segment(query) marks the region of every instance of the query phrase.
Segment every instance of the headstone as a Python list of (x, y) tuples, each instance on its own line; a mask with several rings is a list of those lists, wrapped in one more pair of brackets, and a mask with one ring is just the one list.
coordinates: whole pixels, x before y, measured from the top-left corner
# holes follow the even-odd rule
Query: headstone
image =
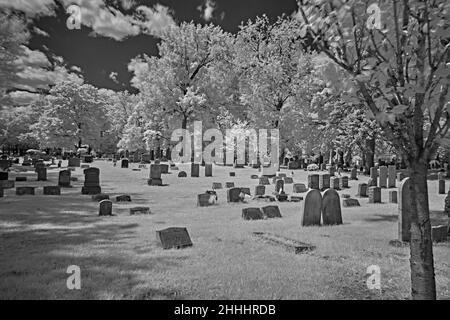
[(351, 169), (350, 178), (352, 180), (358, 180), (357, 175), (357, 168), (353, 168)]
[(330, 188), (332, 189), (339, 190), (340, 188), (339, 177), (338, 177), (335, 176), (330, 178)]
[(387, 182), (388, 178), (388, 168), (385, 166), (380, 166), (379, 171), (379, 187), (383, 188), (387, 188), (388, 184)]
[(151, 164), (150, 166), (150, 170), (149, 179), (147, 180), (148, 184), (148, 185), (157, 186), (161, 186), (162, 184), (161, 173), (162, 175), (161, 169), (161, 165), (159, 164)]
[(349, 188), (348, 182), (349, 180), (348, 176), (343, 176), (339, 177), (339, 185), (340, 189)]
[(116, 201), (119, 202), (131, 202), (131, 196), (129, 195), (118, 195), (120, 196), (116, 196)]
[(248, 195), (252, 195), (251, 194), (250, 188), (246, 187), (241, 187), (241, 193)]
[(47, 179), (47, 168), (45, 167), (38, 167), (36, 168), (37, 176), (37, 180), (40, 181), (46, 181)]
[(68, 161), (68, 167), (80, 167), (81, 163), (80, 159), (78, 158), (69, 158)]
[(388, 168), (388, 188), (395, 188), (396, 184), (396, 166), (394, 165), (389, 165)]
[(43, 194), (46, 195), (60, 195), (61, 193), (61, 191), (60, 186), (44, 186), (43, 189)]
[(235, 172), (229, 172), (229, 176), (231, 177), (235, 177), (236, 176)]
[(242, 218), (245, 220), (259, 220), (264, 219), (263, 213), (262, 212), (260, 208), (257, 208), (253, 207), (251, 208), (243, 208), (242, 211)]
[(150, 208), (148, 207), (133, 207), (129, 209), (130, 213), (130, 215), (143, 214), (150, 214)]
[(261, 176), (259, 179), (259, 185), (268, 185), (270, 184), (269, 180), (267, 176)]
[(103, 194), (99, 193), (101, 194), (92, 195), (92, 197), (91, 197), (93, 201), (95, 201), (99, 202), (106, 199), (107, 200), (109, 200), (109, 195), (107, 194)]
[(265, 218), (280, 218), (282, 217), (278, 206), (274, 205), (268, 205), (270, 206), (265, 206), (261, 208), (262, 213)]
[(99, 203), (99, 216), (112, 216), (112, 201), (107, 199), (103, 200), (102, 199)]
[(121, 161), (121, 168), (128, 168), (129, 166), (129, 159), (126, 158), (122, 158)]
[(255, 187), (255, 196), (264, 195), (265, 193), (265, 186), (263, 185), (258, 185), (256, 186)]
[(307, 186), (306, 188), (305, 184), (301, 183), (295, 183), (297, 184), (293, 184), (293, 193), (300, 193), (307, 192)]
[(27, 177), (25, 176), (16, 176), (15, 179), (16, 182), (22, 182), (27, 181)]
[(369, 184), (369, 187), (373, 186), (377, 186), (378, 171), (376, 167), (371, 167), (370, 170), (370, 177), (372, 180), (371, 179), (371, 184)]
[(226, 182), (226, 183), (225, 187), (228, 188), (233, 188), (235, 186), (234, 183), (235, 182)]
[(280, 179), (276, 181), (275, 190), (276, 193), (282, 193), (280, 192), (284, 191), (284, 181)]
[(443, 180), (438, 180), (438, 193), (441, 194), (445, 194), (445, 180), (441, 179)]
[(361, 183), (359, 184), (358, 185), (358, 189), (357, 196), (362, 197), (367, 197), (367, 191), (368, 185), (365, 183)]
[(398, 191), (399, 196), (398, 201), (398, 208), (399, 212), (398, 223), (398, 240), (403, 241), (409, 242), (411, 238), (410, 230), (411, 228), (412, 204), (411, 187), (411, 182), (409, 178), (406, 178), (401, 181)]
[(208, 193), (204, 193), (202, 194), (198, 194), (197, 199), (197, 206), (201, 207), (210, 206), (214, 204), (215, 202), (215, 196), (212, 194)]
[(181, 171), (177, 174), (179, 175), (177, 176), (182, 178), (187, 177), (187, 173), (185, 171)]
[(308, 176), (308, 187), (312, 189), (319, 189), (319, 175), (317, 174), (311, 174), (309, 175)]
[(335, 168), (334, 166), (330, 166), (328, 170), (329, 170), (329, 176), (331, 177), (335, 175)]
[(93, 195), (102, 193), (101, 192), (100, 182), (99, 179), (100, 171), (98, 168), (92, 167), (87, 169), (84, 169), (83, 174), (84, 172), (84, 185), (82, 188), (82, 194), (89, 195)]
[(169, 165), (167, 164), (160, 164), (161, 168), (161, 173), (164, 174), (168, 174), (169, 172)]
[(85, 163), (92, 163), (93, 161), (93, 156), (89, 155), (85, 155), (83, 160), (84, 160)]
[(447, 241), (448, 235), (447, 225), (439, 225), (437, 226), (432, 226), (431, 232), (432, 236), (432, 241), (435, 242), (443, 242)]
[(302, 220), (301, 222), (302, 226), (320, 226), (322, 206), (322, 196), (319, 190), (315, 189), (311, 189), (306, 193), (304, 202), (303, 203), (303, 207)]
[(347, 198), (343, 199), (343, 207), (353, 207), (358, 206), (359, 208), (360, 204), (358, 200), (353, 198)]
[(8, 180), (9, 176), (9, 172), (7, 171), (0, 171), (0, 180)]
[(397, 200), (397, 192), (396, 190), (392, 190), (390, 191), (389, 192), (389, 202), (391, 203), (395, 203), (399, 202)]
[(165, 249), (177, 248), (176, 249), (192, 246), (193, 245), (187, 230), (186, 228), (175, 227), (171, 227), (163, 230), (156, 231), (157, 237), (161, 244), (164, 250)]
[(323, 196), (322, 205), (322, 220), (324, 225), (337, 225), (342, 224), (342, 217), (341, 210), (340, 199), (339, 195), (335, 189), (329, 189), (324, 192)]
[(27, 187), (23, 186), (25, 187), (16, 187), (16, 195), (35, 195), (35, 187)]
[(205, 177), (212, 177), (212, 163), (206, 163), (205, 166)]
[(231, 188), (227, 190), (227, 202), (240, 202), (241, 200), (240, 194), (241, 192), (241, 188), (239, 188), (231, 187)]
[(199, 164), (197, 163), (191, 163), (191, 177), (199, 177)]
[(284, 177), (284, 183), (287, 184), (292, 184), (293, 182), (293, 178), (291, 177)]
[(330, 188), (330, 175), (328, 174), (323, 174), (319, 175), (319, 190), (323, 190), (322, 191)]
[(212, 187), (213, 190), (222, 189), (223, 187), (222, 188), (222, 183), (217, 182), (213, 182)]
[(381, 189), (380, 187), (372, 186), (373, 187), (369, 187), (368, 190), (369, 203), (381, 203)]

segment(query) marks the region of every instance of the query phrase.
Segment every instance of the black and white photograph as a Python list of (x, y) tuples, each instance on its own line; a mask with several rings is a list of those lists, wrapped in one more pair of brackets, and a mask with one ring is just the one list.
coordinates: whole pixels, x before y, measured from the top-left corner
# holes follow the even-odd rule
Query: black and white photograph
[(0, 300), (146, 300), (163, 314), (159, 319), (256, 318), (283, 319), (304, 300), (338, 301), (359, 300), (450, 300), (450, 1), (439, 0), (0, 0)]

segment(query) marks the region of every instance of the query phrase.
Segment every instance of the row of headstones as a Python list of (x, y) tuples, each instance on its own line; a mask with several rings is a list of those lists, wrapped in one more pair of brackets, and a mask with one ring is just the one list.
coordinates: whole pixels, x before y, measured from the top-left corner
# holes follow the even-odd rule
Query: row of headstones
[[(362, 183), (358, 184), (358, 190), (356, 196), (361, 197), (368, 197), (369, 199), (369, 203), (381, 203), (381, 188), (376, 186), (369, 186), (369, 185), (365, 183)], [(389, 193), (389, 202), (392, 203), (397, 203), (397, 191), (395, 190), (390, 190)]]
[(402, 175), (397, 175), (396, 170), (396, 165), (391, 165), (389, 166), (380, 166), (378, 170), (375, 166), (370, 168), (370, 177), (368, 183), (369, 187), (376, 186), (383, 188), (396, 188), (396, 177), (401, 181)]
[(350, 187), (348, 186), (349, 176), (334, 177), (336, 176), (330, 176), (330, 174), (309, 174), (308, 177), (308, 188), (313, 189), (321, 190), (323, 191), (330, 188), (338, 190)]
[(301, 221), (302, 226), (320, 226), (321, 224), (326, 225), (339, 225), (343, 223), (341, 210), (340, 197), (335, 189), (328, 189), (324, 191), (323, 196), (319, 190), (315, 189), (311, 189), (306, 193), (303, 206), (302, 223)]
[[(20, 196), (25, 195), (35, 195), (35, 189), (38, 187), (30, 186), (19, 186), (21, 187), (16, 187), (15, 194)], [(61, 191), (59, 186), (44, 186), (43, 189), (43, 194), (46, 195), (60, 195)], [(4, 197), (4, 188), (0, 188), (0, 197)]]

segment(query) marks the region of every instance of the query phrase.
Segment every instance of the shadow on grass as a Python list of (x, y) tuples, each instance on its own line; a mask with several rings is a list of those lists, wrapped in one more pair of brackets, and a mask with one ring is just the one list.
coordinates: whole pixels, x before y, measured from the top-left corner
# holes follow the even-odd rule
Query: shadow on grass
[(398, 220), (398, 215), (390, 215), (376, 214), (365, 218), (364, 221), (371, 222), (397, 222)]

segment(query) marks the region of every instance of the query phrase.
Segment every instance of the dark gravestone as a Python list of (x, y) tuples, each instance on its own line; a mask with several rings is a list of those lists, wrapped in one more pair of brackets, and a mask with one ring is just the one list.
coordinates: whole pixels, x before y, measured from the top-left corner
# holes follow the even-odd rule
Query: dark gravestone
[(16, 195), (35, 195), (35, 187), (17, 187), (16, 190)]
[(212, 187), (213, 190), (220, 189), (222, 189), (223, 188), (221, 183), (217, 182), (213, 182)]
[(169, 172), (169, 165), (167, 164), (160, 164), (161, 168), (161, 173), (164, 174), (168, 174)]
[(118, 195), (120, 196), (116, 196), (116, 201), (119, 202), (131, 202), (131, 196), (129, 195)]
[(330, 188), (330, 175), (328, 174), (323, 174), (319, 175), (319, 190), (323, 190), (322, 191)]
[(312, 189), (319, 189), (319, 175), (317, 174), (311, 174), (309, 175), (308, 176), (308, 187)]
[(129, 209), (130, 213), (130, 215), (141, 214), (150, 214), (150, 208), (148, 207), (134, 207)]
[(263, 176), (259, 178), (259, 185), (268, 185), (270, 184), (269, 180), (267, 176)]
[(225, 187), (228, 188), (233, 188), (234, 186), (234, 182), (226, 182), (226, 183)]
[(259, 220), (264, 219), (263, 213), (262, 213), (261, 209), (253, 207), (249, 208), (243, 208), (242, 211), (242, 218), (245, 220)]
[(6, 171), (1, 171), (0, 174), (0, 180), (8, 180), (9, 177), (9, 173)]
[(357, 196), (362, 197), (367, 197), (367, 191), (368, 185), (365, 183), (361, 183), (359, 184), (358, 185), (358, 189)]
[(231, 172), (230, 171), (229, 176), (232, 177), (236, 176), (235, 172)]
[(335, 167), (334, 166), (330, 166), (329, 169), (329, 173), (330, 177), (334, 176), (335, 174)]
[(389, 165), (388, 168), (388, 188), (394, 188), (396, 185), (396, 169), (395, 165)]
[(357, 177), (357, 168), (352, 168), (350, 174), (350, 178), (351, 180), (355, 180), (359, 179)]
[(393, 190), (389, 191), (389, 202), (392, 203), (398, 203), (397, 195), (397, 191), (396, 190)]
[(359, 208), (360, 204), (358, 200), (353, 198), (347, 198), (343, 199), (343, 207), (353, 207), (358, 206)]
[(378, 172), (377, 168), (373, 167), (371, 167), (370, 170), (370, 178), (372, 179), (370, 184), (368, 184), (369, 187), (373, 186), (377, 186), (378, 184), (377, 185)]
[(263, 215), (266, 218), (280, 218), (282, 217), (278, 206), (274, 205), (270, 205), (261, 208)]
[(445, 194), (445, 180), (441, 179), (442, 180), (438, 180), (438, 193), (441, 194)]
[(44, 186), (43, 189), (43, 194), (46, 195), (59, 195), (61, 194), (61, 190), (59, 186)]
[(387, 188), (388, 184), (388, 168), (385, 166), (380, 166), (379, 171), (379, 187), (383, 188)]
[(191, 163), (191, 177), (199, 177), (199, 167), (200, 167), (198, 163)]
[(80, 167), (81, 163), (80, 159), (78, 158), (69, 158), (68, 161), (68, 167)]
[(303, 197), (299, 196), (295, 196), (291, 195), (290, 197), (290, 201), (293, 202), (299, 202), (303, 200)]
[(128, 168), (129, 166), (129, 159), (125, 158), (124, 157), (121, 161), (121, 168)]
[(263, 185), (258, 185), (256, 186), (255, 187), (255, 196), (264, 195), (265, 193), (265, 186)]
[(284, 191), (284, 181), (280, 179), (276, 181), (275, 190), (276, 193), (282, 193), (280, 192)]
[(16, 176), (15, 179), (15, 181), (19, 182), (23, 182), (27, 181), (27, 177), (25, 176)]
[(162, 184), (161, 173), (162, 175), (162, 169), (160, 164), (151, 164), (150, 167), (150, 172), (148, 181), (148, 185), (157, 186), (161, 186)]
[(176, 249), (192, 246), (193, 245), (187, 230), (186, 228), (176, 227), (173, 227), (162, 230), (156, 231), (157, 238), (160, 242), (164, 250), (165, 249), (177, 248)]
[(91, 197), (93, 201), (95, 201), (99, 202), (103, 200), (109, 200), (109, 195), (107, 194), (95, 194), (97, 195), (92, 195), (92, 197)]
[(339, 179), (341, 178), (334, 176), (330, 178), (330, 187), (331, 189), (340, 190), (340, 186)]
[(241, 188), (241, 193), (249, 195), (251, 195), (251, 193), (250, 188), (246, 187), (241, 187), (240, 190)]
[(322, 196), (320, 192), (316, 189), (312, 189), (307, 192), (305, 196), (305, 200), (303, 203), (303, 207), (302, 220), (301, 222), (302, 226), (320, 226), (322, 206)]
[(339, 185), (340, 189), (348, 188), (349, 187), (348, 183), (349, 179), (348, 176), (341, 176), (343, 177), (339, 177)]
[(409, 178), (406, 178), (401, 181), (398, 192), (399, 193), (398, 204), (399, 215), (398, 220), (398, 240), (403, 241), (409, 242), (411, 238), (411, 234), (410, 231), (411, 227), (412, 205), (411, 187), (411, 182)]
[(307, 187), (302, 183), (297, 183), (293, 185), (293, 193), (300, 193), (307, 192)]
[(93, 161), (93, 156), (89, 155), (85, 155), (83, 160), (84, 160), (85, 163), (92, 163)]
[(97, 168), (92, 167), (87, 169), (83, 170), (84, 176), (84, 185), (82, 188), (82, 194), (89, 195), (93, 195), (102, 193), (101, 192), (100, 182), (99, 180), (100, 170)]
[(38, 167), (36, 168), (37, 176), (37, 180), (40, 181), (46, 181), (47, 179), (47, 168), (45, 167)]
[(240, 194), (241, 192), (241, 188), (235, 188), (233, 187), (227, 190), (227, 202), (240, 202), (241, 200)]
[(179, 175), (177, 176), (182, 178), (187, 177), (187, 173), (185, 171), (181, 171), (177, 174)]
[(329, 189), (324, 192), (323, 196), (322, 207), (322, 219), (324, 225), (337, 225), (342, 224), (342, 217), (341, 210), (340, 199), (339, 195), (335, 189)]
[(293, 182), (293, 178), (291, 177), (284, 177), (284, 183), (287, 184), (292, 184)]
[(210, 163), (206, 163), (205, 166), (205, 177), (212, 177), (212, 164)]
[(380, 187), (372, 186), (373, 187), (369, 187), (368, 190), (369, 203), (381, 203), (381, 189)]
[(112, 201), (107, 199), (106, 199), (99, 201), (99, 216), (111, 216), (112, 214)]
[(448, 235), (447, 225), (439, 225), (437, 226), (432, 226), (431, 233), (433, 242), (443, 242), (447, 241)]
[(212, 194), (208, 193), (204, 193), (202, 194), (198, 194), (197, 199), (197, 206), (201, 207), (210, 206), (214, 204), (215, 202), (215, 196)]

